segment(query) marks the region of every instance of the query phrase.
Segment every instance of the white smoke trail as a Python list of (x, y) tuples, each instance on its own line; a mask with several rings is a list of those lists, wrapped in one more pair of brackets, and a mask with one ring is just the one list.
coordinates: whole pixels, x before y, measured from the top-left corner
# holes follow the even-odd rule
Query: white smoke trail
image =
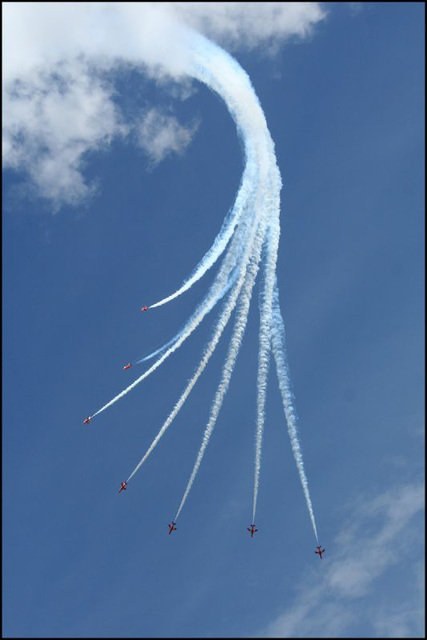
[(263, 292), (261, 297), (260, 314), (259, 347), (257, 384), (257, 419), (255, 449), (255, 461), (253, 507), (252, 524), (255, 519), (260, 476), (263, 435), (265, 420), (265, 411), (267, 380), (269, 366), (271, 341), (270, 337), (272, 316), (273, 293), (280, 233), (280, 190), (282, 184), (279, 169), (275, 165), (271, 171), (273, 175), (271, 187), (269, 206), (269, 222), (268, 237), (265, 249), (265, 257), (264, 266), (265, 272)]
[[(265, 274), (261, 299), (257, 407), (257, 417), (253, 517), (255, 521), (260, 472), (268, 368), (271, 349), (274, 356), (293, 451), (316, 538), (317, 532), (296, 429), (296, 416), (293, 406), (286, 360), (284, 328), (279, 306), (277, 284), (275, 276), (280, 229), (280, 198), (281, 180), (275, 157), (274, 147), (261, 107), (247, 75), (236, 61), (219, 47), (199, 34), (190, 31), (189, 46), (191, 54), (188, 74), (204, 83), (223, 98), (244, 143), (246, 162), (244, 173), (236, 200), (216, 240), (190, 277), (179, 290), (150, 307), (163, 305), (190, 288), (218, 259), (226, 249), (225, 258), (207, 295), (172, 344), (164, 345), (155, 353), (165, 351), (152, 367), (97, 412), (96, 416), (116, 402), (160, 366), (169, 355), (179, 348), (218, 301), (231, 287), (231, 293), (220, 316), (211, 341), (206, 348), (195, 373), (147, 451), (127, 480), (132, 478), (151, 453), (180, 410), (211, 357), (236, 305), (237, 311), (233, 333), (202, 441), (193, 469), (175, 518), (177, 520), (190, 492), (211, 436), (229, 384), (246, 326), (251, 298), (265, 242)], [(232, 272), (237, 269), (238, 275), (237, 283), (232, 283)]]
[[(235, 307), (241, 290), (244, 285), (246, 277), (248, 262), (251, 254), (255, 236), (255, 232), (257, 228), (254, 223), (253, 231), (247, 251), (243, 257), (240, 271), (241, 275), (228, 300), (218, 321), (213, 337), (205, 350), (198, 368), (193, 376), (170, 414), (162, 426), (145, 454), (129, 476), (128, 481), (130, 480), (145, 462), (177, 415), (185, 402), (194, 386), (206, 367), (231, 316), (231, 314)], [(261, 228), (259, 233), (262, 233)]]
[[(243, 284), (242, 300), (239, 304), (239, 310), (234, 332), (230, 345), (228, 357), (223, 369), (223, 377), (215, 398), (209, 422), (204, 437), (202, 446), (177, 515), (178, 516), (190, 491), (212, 431), (224, 397), (227, 390), (235, 360), (237, 356), (246, 325), (251, 296), (261, 256), (262, 245), (265, 237), (268, 216), (263, 209), (267, 195), (264, 184), (259, 184), (257, 191), (256, 200), (258, 206), (253, 207), (255, 214), (249, 224), (251, 240), (246, 243), (246, 247), (240, 268), (240, 277), (220, 318), (215, 334), (207, 348), (199, 366), (177, 403), (158, 433), (146, 453), (130, 475), (128, 481), (132, 478), (149, 456), (178, 413), (207, 364), (229, 319)], [(268, 167), (263, 167), (262, 161), (266, 156), (262, 152), (258, 158), (259, 173), (260, 179), (268, 174)], [(266, 132), (263, 143), (271, 141), (265, 124)], [(256, 245), (253, 250), (252, 246), (256, 236)], [(258, 227), (257, 220), (261, 215), (261, 221)], [(253, 96), (257, 99), (253, 91)]]
[(165, 304), (185, 292), (198, 280), (202, 277), (221, 255), (228, 243), (247, 206), (257, 174), (258, 165), (255, 161), (253, 144), (256, 143), (256, 129), (263, 131), (265, 124), (265, 119), (257, 98), (254, 93), (248, 76), (236, 61), (218, 46), (195, 31), (188, 30), (190, 45), (193, 54), (191, 75), (205, 84), (221, 96), (236, 124), (239, 135), (243, 141), (245, 152), (246, 162), (245, 169), (238, 194), (228, 222), (224, 225), (211, 248), (201, 261), (193, 274), (178, 291), (150, 306), (151, 309)]
[(244, 172), (239, 190), (233, 207), (227, 216), (219, 233), (215, 239), (213, 244), (197, 266), (192, 274), (176, 292), (149, 306), (150, 310), (165, 304), (176, 298), (191, 288), (215, 263), (223, 253), (233, 234), (247, 206), (251, 191), (251, 187), (256, 177), (256, 166), (253, 160), (253, 153), (246, 152), (246, 162)]
[(169, 347), (175, 343), (182, 332), (180, 332), (160, 347), (154, 351), (145, 356), (141, 357), (136, 360), (134, 364), (140, 364), (147, 361), (152, 359), (157, 356), (163, 354), (167, 349)]
[[(269, 164), (268, 150), (265, 144), (267, 126), (261, 107), (247, 75), (237, 62), (216, 45), (197, 33), (191, 31), (193, 60), (192, 75), (218, 93), (225, 101), (245, 142), (247, 161), (256, 168), (262, 184), (262, 171), (266, 171)], [(238, 258), (238, 254), (229, 251), (208, 295), (201, 304), (192, 323), (181, 337), (144, 373), (125, 389), (90, 417), (93, 418), (110, 407), (132, 390), (159, 367), (191, 334), (205, 317), (211, 298), (218, 299), (218, 295), (227, 282), (228, 277)], [(234, 234), (234, 251), (241, 247), (244, 242), (247, 227), (251, 221), (244, 218)], [(248, 184), (248, 195), (242, 194), (241, 199), (249, 207), (249, 199), (253, 194), (253, 184)]]
[(210, 309), (211, 299), (218, 300), (218, 296), (225, 284), (241, 253), (241, 249), (246, 243), (248, 238), (248, 234), (254, 234), (256, 227), (253, 223), (251, 226), (252, 217), (244, 219), (234, 235), (232, 242), (214, 282), (211, 287), (209, 292), (192, 317), (193, 321), (170, 348), (143, 374), (140, 376), (130, 385), (106, 404), (90, 417), (92, 418), (98, 415), (114, 404), (128, 393), (158, 368), (172, 353), (178, 349), (197, 327), (201, 322)]
[[(188, 328), (190, 324), (192, 324), (195, 314), (193, 314), (181, 330), (171, 339), (169, 341), (153, 352), (137, 360), (134, 364), (139, 364), (149, 360), (165, 352), (167, 348), (174, 344), (179, 338)], [(219, 300), (223, 298), (235, 283), (237, 279), (237, 267), (232, 273), (226, 285), (218, 294), (217, 298), (212, 298), (206, 308), (206, 314), (212, 310)]]
[[(236, 106), (238, 116), (252, 120), (256, 133), (257, 146), (259, 150), (259, 178), (256, 205), (262, 217), (263, 233), (258, 235), (256, 248), (252, 256), (247, 281), (243, 289), (234, 331), (230, 344), (227, 358), (224, 364), (220, 383), (215, 396), (199, 452), (183, 497), (175, 518), (177, 519), (184, 505), (198, 471), (226, 393), (245, 329), (252, 292), (261, 257), (262, 246), (270, 214), (270, 200), (277, 200), (281, 185), (280, 175), (277, 169), (273, 145), (261, 107), (248, 77), (235, 60), (216, 46), (209, 42), (208, 47), (210, 58), (210, 69), (221, 69), (226, 77), (230, 72), (230, 67), (244, 78), (245, 111), (242, 115)], [(267, 320), (267, 352), (269, 348), (268, 318)], [(211, 87), (216, 84), (216, 77), (209, 81)], [(275, 257), (273, 256), (272, 265), (274, 278)], [(269, 198), (267, 192), (271, 188), (273, 195)]]
[[(26, 169), (42, 192), (55, 203), (72, 202), (90, 192), (80, 172), (83, 154), (115, 135), (124, 135), (126, 130), (111, 99), (112, 92), (98, 77), (122, 64), (145, 67), (152, 77), (181, 79), (186, 75), (198, 80), (222, 97), (235, 123), (244, 148), (245, 167), (236, 197), (211, 247), (179, 289), (149, 307), (160, 307), (187, 291), (225, 254), (223, 263), (207, 294), (183, 328), (173, 339), (139, 362), (161, 355), (147, 371), (92, 416), (96, 416), (119, 400), (157, 369), (194, 331), (219, 300), (231, 290), (209, 343), (195, 373), (147, 452), (129, 478), (138, 470), (176, 416), (207, 364), (236, 306), (235, 326), (199, 453), (177, 514), (177, 518), (189, 494), (211, 435), (226, 393), (245, 330), (252, 293), (265, 245), (265, 274), (261, 298), (257, 387), (257, 418), (253, 514), (255, 519), (260, 474), (269, 360), (273, 351), (293, 451), (316, 537), (317, 532), (296, 429), (296, 422), (286, 358), (284, 325), (279, 306), (277, 284), (274, 280), (279, 236), (280, 178), (272, 142), (263, 112), (247, 75), (236, 61), (219, 47), (185, 25), (200, 25), (210, 33), (222, 35), (234, 43), (279, 43), (280, 38), (307, 33), (311, 25), (324, 17), (316, 3), (265, 3), (257, 8), (257, 19), (245, 20), (246, 4), (229, 3), (233, 10), (214, 8), (221, 3), (200, 3), (196, 12), (185, 8), (188, 3), (87, 3), (87, 11), (75, 11), (64, 3), (38, 3), (37, 14), (43, 9), (44, 20), (30, 10), (30, 4), (17, 10), (23, 19), (21, 29), (6, 29), (14, 49), (30, 51), (31, 55), (10, 55), (7, 88), (9, 122), (6, 128), (9, 165)], [(58, 122), (40, 134), (42, 122), (52, 103), (60, 106)], [(57, 73), (60, 80), (71, 88), (56, 101), (56, 82), (50, 82)], [(73, 119), (62, 125), (68, 112), (75, 109), (75, 103), (81, 107), (82, 119), (72, 125)], [(39, 101), (45, 90), (51, 100)], [(51, 20), (49, 5), (55, 5)], [(24, 91), (15, 91), (20, 82)], [(46, 172), (47, 165), (56, 169)], [(289, 14), (283, 22), (283, 11)]]
[(276, 278), (274, 290), (273, 303), (273, 313), (271, 335), (272, 350), (276, 363), (276, 367), (279, 386), (282, 395), (284, 410), (288, 427), (288, 431), (294, 456), (303, 490), (316, 540), (318, 541), (317, 530), (308, 485), (308, 481), (305, 473), (303, 459), (297, 431), (297, 417), (293, 402), (293, 398), (287, 361), (285, 335), (285, 329), (283, 320), (280, 309), (278, 287)]
[[(252, 206), (252, 215), (247, 217), (242, 224), (242, 229), (247, 228), (242, 237), (245, 238), (245, 243), (239, 241), (236, 246), (244, 249), (240, 258), (239, 272), (240, 276), (220, 317), (214, 335), (205, 351), (197, 370), (173, 409), (143, 457), (129, 476), (128, 481), (132, 478), (145, 462), (177, 415), (206, 366), (213, 353), (234, 309), (242, 287), (245, 289), (244, 302), (240, 306), (239, 318), (236, 322), (235, 336), (237, 327), (241, 327), (239, 335), (241, 342), (246, 324), (250, 300), (261, 255), (261, 250), (266, 231), (266, 216), (261, 217), (261, 207)], [(257, 197), (258, 201), (263, 190), (259, 187)], [(236, 344), (235, 358), (237, 356), (240, 344)], [(256, 264), (251, 268), (248, 264), (249, 260)], [(191, 487), (190, 486), (184, 499), (185, 500)], [(217, 413), (222, 405), (219, 404)], [(252, 248), (256, 244), (255, 250)]]
[(215, 395), (211, 410), (210, 415), (203, 437), (202, 443), (200, 448), (189, 480), (182, 499), (175, 517), (176, 522), (190, 492), (196, 476), (200, 467), (205, 451), (213, 431), (223, 400), (228, 389), (231, 377), (242, 340), (246, 326), (249, 308), (254, 284), (258, 270), (261, 257), (261, 250), (265, 232), (259, 233), (256, 242), (257, 246), (251, 257), (251, 260), (248, 267), (246, 277), (239, 301), (239, 305), (233, 333), (230, 343), (227, 357), (222, 369), (221, 380)]

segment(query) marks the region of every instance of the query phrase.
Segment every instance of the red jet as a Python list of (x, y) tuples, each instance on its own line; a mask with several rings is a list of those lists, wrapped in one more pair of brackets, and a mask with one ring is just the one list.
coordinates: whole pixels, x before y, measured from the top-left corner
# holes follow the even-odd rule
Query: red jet
[(127, 482), (123, 482), (122, 481), (121, 486), (118, 493), (119, 493), (124, 490), (126, 490), (127, 486)]
[(172, 521), (172, 523), (168, 525), (169, 529), (169, 535), (173, 532), (171, 531), (175, 531), (177, 530), (175, 524), (176, 526), (176, 523)]
[(258, 531), (259, 530), (255, 529), (255, 525), (253, 524), (249, 526), (251, 527), (246, 529), (251, 533), (251, 538), (253, 537), (254, 533)]
[(130, 363), (126, 364), (128, 365), (123, 366), (123, 370), (126, 370), (131, 368), (132, 366), (132, 364)]
[(148, 307), (146, 306), (144, 306), (140, 308), (142, 309), (140, 310), (144, 311), (148, 311)]
[(83, 422), (83, 424), (88, 424), (90, 422), (91, 418), (89, 415)]
[(322, 556), (325, 551), (325, 549), (323, 549), (322, 551), (321, 546), (317, 546), (315, 552), (315, 553), (319, 555), (320, 559), (322, 559)]

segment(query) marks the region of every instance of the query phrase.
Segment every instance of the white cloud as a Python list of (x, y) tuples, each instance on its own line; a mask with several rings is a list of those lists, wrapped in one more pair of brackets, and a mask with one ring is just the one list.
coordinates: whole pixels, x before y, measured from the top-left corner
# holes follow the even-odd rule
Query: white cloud
[(137, 143), (142, 148), (151, 160), (152, 165), (155, 165), (162, 161), (166, 156), (172, 153), (182, 154), (189, 144), (198, 127), (197, 122), (188, 128), (183, 127), (174, 116), (165, 113), (158, 109), (152, 108), (146, 113), (137, 127)]
[(96, 150), (107, 146), (115, 136), (126, 134), (127, 129), (120, 121), (120, 117), (111, 99), (113, 88), (94, 77), (90, 78), (83, 64), (75, 62), (71, 65), (62, 64), (57, 75), (40, 73), (25, 83), (17, 82), (11, 87), (4, 104), (3, 115), (6, 124), (3, 130), (3, 155), (5, 167), (24, 169), (31, 177), (32, 181), (42, 195), (53, 203), (54, 207), (62, 203), (75, 204), (93, 193), (93, 187), (86, 184), (82, 174), (84, 155), (89, 150)]
[[(106, 147), (111, 140), (130, 132), (132, 123), (125, 123), (114, 102), (113, 73), (123, 65), (130, 66), (163, 83), (170, 79), (176, 84), (184, 80), (184, 96), (189, 95), (187, 71), (188, 67), (187, 27), (193, 27), (233, 48), (277, 45), (292, 36), (302, 38), (310, 34), (313, 26), (325, 16), (318, 3), (73, 3), (19, 3), (5, 2), (3, 6), (3, 166), (27, 172), (41, 196), (49, 199), (57, 209), (63, 203), (76, 204), (93, 193), (94, 187), (86, 182), (83, 172), (87, 152)], [(149, 153), (153, 164), (160, 162), (168, 153), (184, 151), (197, 127), (184, 128), (172, 115), (157, 117), (155, 124), (150, 112), (134, 137)]]
[[(421, 573), (423, 565), (422, 556), (423, 532), (420, 515), (424, 507), (424, 488), (422, 484), (408, 484), (362, 502), (349, 514), (333, 545), (328, 545), (321, 567), (322, 575), (314, 571), (305, 577), (299, 589), (295, 600), (260, 636), (267, 637), (354, 637), (355, 625), (359, 631), (363, 624), (370, 637), (423, 637), (424, 610)], [(395, 598), (390, 601), (390, 595), (385, 593), (389, 572), (400, 572), (399, 582), (395, 586)], [(405, 631), (404, 635), (396, 635), (396, 630)], [(385, 580), (379, 588), (381, 576)]]
[(261, 46), (267, 46), (282, 43), (292, 37), (305, 38), (311, 34), (314, 26), (325, 17), (326, 13), (321, 7), (319, 3), (313, 2), (217, 2), (213, 3), (199, 2), (178, 2), (170, 4), (174, 10), (185, 22), (226, 47), (233, 50), (242, 49), (251, 49)]

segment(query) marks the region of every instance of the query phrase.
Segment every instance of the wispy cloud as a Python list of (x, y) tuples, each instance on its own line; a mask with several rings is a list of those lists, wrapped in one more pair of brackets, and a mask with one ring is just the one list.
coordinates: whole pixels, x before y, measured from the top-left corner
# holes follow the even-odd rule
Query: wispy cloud
[(190, 143), (198, 127), (197, 121), (189, 127), (185, 127), (179, 123), (176, 117), (166, 113), (160, 109), (152, 108), (147, 111), (138, 125), (136, 129), (137, 133), (137, 143), (145, 152), (150, 159), (153, 167), (160, 162), (167, 156), (173, 153), (182, 154)]
[(271, 2), (220, 2), (216, 3), (196, 2), (169, 3), (171, 7), (185, 22), (221, 44), (231, 50), (244, 49), (253, 49), (261, 46), (271, 52), (277, 50), (274, 45), (284, 42), (290, 38), (305, 38), (312, 34), (314, 26), (326, 17), (326, 12), (318, 2), (289, 2), (285, 3)]
[[(84, 167), (90, 151), (106, 148), (113, 139), (134, 132), (133, 122), (127, 122), (114, 101), (113, 73), (124, 65), (135, 69), (163, 84), (173, 79), (174, 89), (184, 79), (184, 97), (189, 94), (186, 35), (188, 27), (196, 28), (205, 34), (228, 44), (233, 48), (278, 45), (291, 37), (304, 38), (310, 34), (315, 24), (325, 16), (318, 3), (19, 3), (5, 2), (3, 6), (4, 29), (3, 51), (3, 159), (5, 167), (23, 171), (29, 176), (38, 193), (58, 208), (62, 203), (78, 204), (95, 192), (95, 186), (88, 184), (84, 176)], [(148, 151), (153, 166), (171, 153), (182, 153), (188, 145), (197, 128), (195, 124), (185, 127), (172, 115), (149, 110), (132, 139)]]
[[(341, 530), (333, 544), (326, 544), (327, 551), (321, 565), (307, 575), (299, 586), (295, 600), (261, 635), (271, 637), (354, 637), (362, 631), (365, 637), (423, 637), (424, 614), (422, 585), (423, 521), (420, 516), (424, 507), (424, 486), (420, 483), (392, 488), (381, 495), (358, 502), (353, 509), (349, 509)], [(388, 578), (392, 574), (397, 582), (391, 590)]]
[(39, 73), (26, 82), (17, 81), (8, 91), (3, 110), (5, 125), (3, 131), (3, 149), (4, 167), (26, 170), (40, 194), (51, 201), (54, 206), (62, 203), (75, 204), (91, 195), (95, 185), (87, 185), (83, 175), (85, 153), (107, 147), (113, 138), (125, 134), (127, 130), (112, 100), (113, 88), (108, 83), (90, 75), (84, 63), (75, 61), (70, 65), (64, 64), (49, 73)]

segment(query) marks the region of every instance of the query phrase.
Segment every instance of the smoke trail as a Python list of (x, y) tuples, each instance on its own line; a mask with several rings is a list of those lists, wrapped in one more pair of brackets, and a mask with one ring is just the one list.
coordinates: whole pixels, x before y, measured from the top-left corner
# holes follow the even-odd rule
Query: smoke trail
[(224, 251), (232, 236), (243, 214), (248, 202), (251, 192), (251, 187), (256, 176), (256, 165), (252, 160), (253, 154), (248, 149), (244, 141), (245, 147), (246, 163), (239, 190), (234, 205), (227, 215), (221, 229), (212, 246), (205, 255), (196, 267), (191, 275), (177, 291), (154, 304), (150, 305), (150, 309), (164, 305), (182, 294), (193, 286), (215, 263)]
[[(170, 340), (155, 351), (137, 360), (134, 364), (139, 364), (153, 358), (162, 353), (169, 347), (175, 343), (179, 338), (188, 328), (193, 321), (196, 314), (193, 314), (181, 330)], [(217, 298), (213, 298), (206, 307), (206, 314), (210, 312), (220, 299), (222, 299), (235, 283), (237, 278), (237, 268), (233, 270), (228, 281), (224, 288), (219, 292)]]
[[(197, 33), (193, 32), (191, 45), (193, 56), (192, 75), (221, 95), (227, 106), (245, 143), (247, 162), (257, 168), (260, 184), (264, 184), (262, 173), (268, 173), (269, 157), (265, 142), (267, 128), (265, 118), (258, 100), (247, 75), (237, 62), (216, 45)], [(143, 374), (130, 385), (90, 417), (95, 417), (117, 402), (157, 369), (184, 341), (200, 323), (206, 314), (210, 298), (216, 298), (227, 281), (228, 276), (238, 257), (230, 250), (207, 297), (201, 304), (193, 322), (177, 341)], [(246, 228), (251, 221), (243, 218), (233, 237), (235, 241), (234, 250), (244, 241)], [(253, 185), (248, 185), (248, 194), (240, 196), (247, 206), (253, 190)]]
[(279, 386), (282, 395), (284, 410), (288, 427), (288, 431), (294, 456), (303, 490), (316, 540), (318, 541), (317, 530), (308, 485), (308, 481), (305, 473), (302, 453), (298, 438), (297, 429), (297, 418), (294, 406), (287, 360), (285, 338), (285, 329), (283, 320), (280, 309), (278, 287), (276, 278), (274, 289), (273, 304), (273, 315), (271, 335), (272, 350), (276, 363), (276, 367)]
[(218, 236), (193, 273), (180, 289), (149, 307), (154, 308), (165, 304), (183, 293), (199, 280), (216, 261), (225, 249), (236, 228), (240, 222), (253, 194), (253, 188), (259, 168), (259, 160), (257, 156), (259, 149), (256, 128), (261, 129), (266, 126), (264, 115), (254, 92), (248, 76), (236, 61), (217, 45), (191, 29), (187, 29), (190, 50), (192, 54), (190, 75), (206, 85), (223, 99), (236, 125), (238, 135), (243, 143), (245, 158), (245, 168), (235, 203)]
[(114, 404), (128, 393), (152, 373), (175, 351), (176, 351), (198, 326), (208, 311), (212, 299), (218, 300), (218, 293), (221, 291), (241, 252), (241, 248), (247, 241), (248, 234), (253, 234), (256, 229), (256, 225), (251, 225), (252, 218), (248, 216), (242, 223), (236, 231), (229, 249), (218, 274), (207, 295), (200, 305), (193, 316), (193, 321), (176, 341), (148, 370), (94, 414), (90, 417), (93, 418)]
[(264, 232), (257, 237), (257, 246), (251, 258), (248, 268), (244, 286), (239, 301), (239, 305), (233, 333), (230, 343), (227, 357), (222, 369), (221, 380), (215, 395), (211, 410), (210, 415), (203, 437), (202, 443), (200, 448), (189, 480), (182, 499), (175, 517), (176, 522), (190, 492), (201, 463), (215, 425), (224, 398), (229, 386), (229, 384), (246, 326), (249, 308), (254, 284), (258, 270), (261, 256), (261, 249), (264, 236)]
[[(147, 371), (97, 412), (95, 416), (114, 404), (154, 371), (186, 340), (223, 296), (231, 290), (209, 344), (205, 349), (197, 369), (181, 396), (146, 452), (129, 477), (128, 482), (149, 456), (182, 407), (211, 357), (236, 305), (237, 309), (235, 323), (219, 385), (216, 391), (200, 449), (176, 515), (177, 520), (190, 492), (199, 469), (227, 391), (245, 330), (253, 290), (265, 246), (265, 270), (261, 297), (257, 389), (257, 417), (253, 511), (253, 522), (255, 518), (260, 474), (268, 370), (271, 351), (275, 359), (278, 378), (292, 447), (316, 539), (317, 533), (296, 427), (296, 416), (293, 404), (286, 358), (284, 325), (280, 311), (277, 284), (275, 277), (280, 229), (280, 199), (281, 179), (276, 160), (274, 147), (263, 112), (248, 76), (236, 61), (219, 47), (199, 34), (188, 29), (189, 59), (187, 73), (221, 96), (236, 125), (238, 133), (244, 144), (245, 167), (237, 196), (212, 246), (180, 289), (150, 307), (156, 307), (165, 304), (187, 290), (210, 269), (225, 251), (224, 259), (209, 291), (177, 336), (141, 361), (163, 354)], [(234, 283), (232, 275), (237, 273), (238, 280)]]
[[(279, 196), (281, 185), (280, 175), (275, 161), (274, 146), (268, 131), (263, 114), (251, 85), (250, 87), (252, 100), (258, 108), (253, 111), (257, 117), (257, 142), (259, 177), (256, 201), (256, 208), (261, 218), (262, 233), (258, 231), (255, 248), (250, 257), (247, 273), (243, 273), (245, 280), (239, 302), (239, 307), (232, 338), (230, 342), (228, 355), (223, 367), (220, 384), (216, 392), (209, 419), (195, 464), (175, 519), (178, 518), (188, 496), (199, 468), (228, 388), (234, 366), (245, 330), (252, 292), (261, 259), (261, 253), (271, 209), (278, 215), (279, 209)], [(270, 344), (269, 330), (271, 315), (273, 285), (279, 235), (279, 226), (277, 222), (276, 228), (276, 247), (274, 252), (274, 242), (269, 243), (269, 258), (267, 262), (264, 301), (262, 316), (260, 337), (261, 343), (261, 380), (266, 377), (264, 360), (268, 359)], [(220, 327), (206, 352), (198, 369), (170, 415), (145, 455), (132, 473), (130, 479), (147, 458), (177, 414), (206, 365), (207, 360), (213, 352), (222, 330)], [(208, 43), (209, 54), (215, 59), (219, 57), (228, 57), (222, 51)], [(229, 306), (230, 313), (239, 292), (236, 287)], [(245, 82), (248, 82), (247, 76), (233, 60), (233, 68), (244, 75)], [(266, 188), (270, 188), (273, 195), (268, 198)], [(260, 392), (260, 397), (265, 399), (265, 390)], [(211, 83), (204, 75), (201, 80)]]
[(280, 191), (282, 183), (279, 170), (276, 165), (272, 170), (273, 176), (269, 206), (270, 216), (268, 235), (266, 246), (266, 255), (264, 263), (265, 273), (264, 285), (261, 297), (260, 314), (259, 347), (257, 384), (257, 420), (255, 446), (255, 461), (253, 507), (252, 524), (255, 519), (260, 476), (262, 445), (265, 420), (265, 411), (267, 380), (270, 358), (272, 309), (273, 299), (273, 292), (280, 234)]
[[(269, 220), (271, 205), (267, 197), (267, 189), (270, 188), (273, 194), (271, 198), (277, 217), (279, 212), (278, 201), (281, 184), (280, 174), (275, 161), (274, 146), (267, 128), (265, 118), (248, 77), (235, 60), (231, 58), (216, 46), (209, 42), (210, 68), (221, 68), (225, 76), (231, 67), (244, 77), (247, 102), (244, 117), (251, 117), (256, 123), (255, 127), (259, 152), (259, 183), (257, 195), (257, 206), (261, 211), (265, 229)], [(203, 456), (211, 435), (229, 383), (246, 325), (249, 306), (256, 275), (261, 257), (262, 244), (264, 240), (264, 233), (258, 237), (257, 248), (251, 260), (252, 269), (242, 293), (242, 300), (229, 348), (229, 352), (223, 368), (221, 380), (214, 399), (209, 420), (205, 430), (202, 443), (189, 481), (175, 518), (177, 519), (184, 505), (200, 466)], [(261, 382), (266, 366), (264, 361), (268, 359), (269, 345), (269, 320), (275, 265), (277, 254), (277, 247), (276, 252), (272, 251), (269, 265), (267, 271), (266, 307), (262, 314), (262, 353)], [(216, 77), (209, 83), (215, 84)], [(270, 305), (267, 299), (270, 295)], [(259, 395), (262, 399), (262, 389)], [(271, 242), (270, 248), (274, 246)]]
[[(211, 357), (235, 307), (238, 297), (243, 286), (245, 293), (245, 306), (241, 304), (239, 316), (242, 320), (236, 320), (236, 325), (242, 325), (241, 342), (246, 324), (250, 300), (261, 255), (261, 250), (266, 230), (266, 224), (265, 217), (258, 222), (259, 214), (255, 213), (250, 219), (248, 239), (246, 243), (246, 249), (241, 260), (240, 269), (240, 277), (219, 319), (214, 335), (205, 351), (199, 366), (183, 393), (147, 451), (130, 475), (128, 481), (132, 478), (149, 456), (167, 429), (176, 417)], [(248, 267), (249, 260), (254, 261), (253, 252), (254, 241), (256, 245), (255, 253), (256, 269)], [(192, 478), (191, 485), (200, 465), (203, 452)], [(181, 509), (190, 490), (191, 486), (189, 486), (180, 508)], [(210, 429), (211, 434), (216, 417)], [(236, 352), (235, 358), (239, 350), (240, 342)], [(206, 448), (210, 433), (206, 441)], [(218, 413), (221, 405), (219, 404)]]
[[(143, 457), (129, 476), (128, 481), (132, 478), (139, 469), (145, 462), (177, 415), (185, 402), (198, 379), (206, 367), (209, 360), (212, 355), (236, 305), (237, 300), (241, 290), (246, 280), (247, 266), (254, 241), (255, 233), (252, 233), (251, 240), (241, 265), (241, 275), (218, 321), (215, 332), (203, 355), (198, 368), (179, 399), (174, 408), (160, 429), (157, 435), (146, 452)], [(259, 233), (262, 234), (261, 228)]]
[(180, 332), (171, 339), (156, 350), (152, 352), (145, 356), (141, 357), (135, 361), (135, 364), (140, 364), (154, 358), (155, 357), (164, 353), (167, 349), (169, 347), (175, 343), (182, 332)]

